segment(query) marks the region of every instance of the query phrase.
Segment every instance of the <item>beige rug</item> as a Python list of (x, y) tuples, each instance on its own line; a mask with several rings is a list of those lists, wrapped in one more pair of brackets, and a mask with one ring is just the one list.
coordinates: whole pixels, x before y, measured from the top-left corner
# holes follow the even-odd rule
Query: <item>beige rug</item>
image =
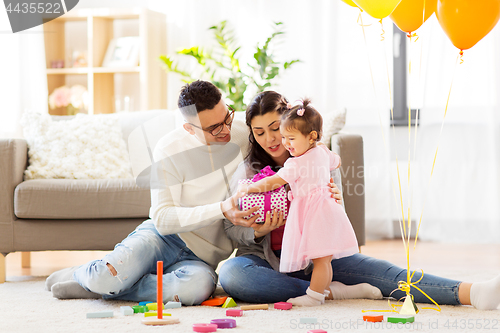
[[(169, 309), (171, 314), (180, 319), (180, 324), (166, 326), (150, 327), (141, 324), (142, 314), (136, 314), (132, 316), (123, 316), (120, 312), (120, 306), (131, 306), (136, 304), (131, 302), (94, 300), (60, 300), (53, 298), (51, 293), (44, 290), (45, 277), (8, 277), (8, 281), (0, 286), (0, 333), (45, 332), (104, 332), (108, 333), (119, 332), (193, 332), (192, 323), (209, 323), (211, 319), (226, 318), (224, 308), (199, 306)], [(274, 310), (271, 303), (269, 310), (245, 311), (243, 317), (235, 317), (238, 326), (230, 332), (306, 332), (312, 329), (322, 329), (328, 332), (383, 332), (387, 331), (396, 332), (401, 331), (408, 332), (475, 332), (480, 331), (491, 332), (500, 331), (500, 310), (492, 311), (481, 311), (465, 306), (442, 306), (442, 311), (421, 310), (413, 324), (391, 324), (386, 322), (373, 324), (362, 321), (362, 310), (388, 309), (387, 301), (355, 300), (327, 301), (324, 306), (309, 308), (294, 308), (288, 311)], [(435, 272), (443, 276), (458, 278), (474, 282), (494, 277), (496, 272), (492, 271), (478, 273), (464, 272)], [(114, 311), (114, 318), (86, 319), (86, 312)], [(318, 324), (300, 324), (301, 318), (316, 318)]]

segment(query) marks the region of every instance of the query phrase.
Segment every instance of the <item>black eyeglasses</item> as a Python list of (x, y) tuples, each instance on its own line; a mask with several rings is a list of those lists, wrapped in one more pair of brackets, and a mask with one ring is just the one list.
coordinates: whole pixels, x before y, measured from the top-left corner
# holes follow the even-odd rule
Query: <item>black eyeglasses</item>
[(229, 127), (232, 123), (234, 119), (234, 115), (235, 111), (231, 106), (227, 105), (226, 105), (230, 111), (228, 111), (228, 113), (223, 122), (211, 126), (205, 129), (199, 126), (189, 123), (189, 124), (193, 126), (209, 133), (213, 136), (217, 136), (223, 130), (224, 126), (225, 125)]

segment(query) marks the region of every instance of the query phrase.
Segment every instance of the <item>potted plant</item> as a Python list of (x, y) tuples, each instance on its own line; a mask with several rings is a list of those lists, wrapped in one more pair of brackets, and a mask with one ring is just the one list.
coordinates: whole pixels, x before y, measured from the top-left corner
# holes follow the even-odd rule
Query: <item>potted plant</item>
[(179, 68), (178, 63), (168, 56), (164, 55), (160, 56), (164, 69), (168, 72), (173, 72), (181, 75), (183, 81), (187, 83), (199, 79), (211, 81), (223, 92), (226, 102), (236, 110), (241, 111), (246, 109), (245, 99), (252, 96), (245, 96), (245, 92), (249, 91), (253, 94), (259, 93), (272, 86), (282, 73), (301, 60), (296, 59), (285, 62), (277, 62), (273, 53), (277, 46), (278, 37), (284, 34), (283, 22), (274, 22), (274, 32), (262, 43), (257, 43), (253, 56), (254, 62), (248, 65), (248, 70), (243, 70), (240, 66), (240, 52), (241, 46), (238, 46), (232, 31), (227, 26), (227, 21), (222, 22), (208, 29), (213, 31), (218, 46), (212, 50), (206, 50), (201, 47), (197, 46), (177, 51), (177, 54), (184, 55), (194, 58), (201, 69), (201, 74), (196, 76)]

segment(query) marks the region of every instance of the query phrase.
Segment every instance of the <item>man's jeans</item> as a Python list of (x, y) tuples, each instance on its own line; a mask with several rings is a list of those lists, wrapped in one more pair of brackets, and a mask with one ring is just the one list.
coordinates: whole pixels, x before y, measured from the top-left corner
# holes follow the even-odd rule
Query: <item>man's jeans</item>
[[(213, 269), (193, 253), (177, 235), (161, 236), (150, 219), (140, 225), (123, 241), (115, 246), (115, 249), (101, 260), (92, 261), (79, 267), (74, 273), (73, 278), (86, 290), (103, 295), (103, 299), (113, 299), (135, 301), (156, 301), (157, 280), (156, 261), (163, 261), (164, 265), (163, 278), (163, 298), (164, 302), (175, 300), (174, 295), (185, 305), (199, 304), (211, 296), (216, 287), (217, 277)], [(113, 276), (107, 266), (108, 262), (116, 269), (117, 275)]]

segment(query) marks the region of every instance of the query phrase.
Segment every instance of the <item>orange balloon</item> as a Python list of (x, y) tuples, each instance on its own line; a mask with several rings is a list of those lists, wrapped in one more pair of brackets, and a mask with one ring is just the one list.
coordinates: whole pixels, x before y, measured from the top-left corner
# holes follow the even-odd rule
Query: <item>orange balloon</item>
[(357, 5), (351, 0), (340, 0), (342, 1), (350, 6), (355, 7), (357, 7)]
[[(401, 30), (408, 33), (416, 31), (431, 15), (435, 12), (437, 4), (437, 0), (402, 0), (390, 16), (392, 20), (398, 27)], [(425, 14), (424, 11), (424, 5), (425, 7)]]
[(500, 17), (500, 0), (438, 0), (437, 6), (436, 15), (441, 26), (454, 45), (461, 50), (469, 49), (485, 36), (495, 27)]

